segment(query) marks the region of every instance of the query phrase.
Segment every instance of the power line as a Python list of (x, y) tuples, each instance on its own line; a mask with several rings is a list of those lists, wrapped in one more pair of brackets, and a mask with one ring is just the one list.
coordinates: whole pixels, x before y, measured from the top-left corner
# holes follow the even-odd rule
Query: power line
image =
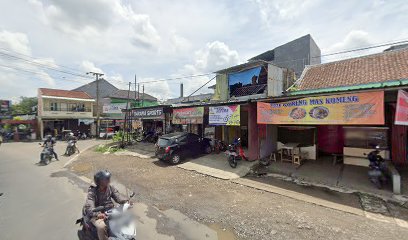
[[(25, 54), (15, 51), (9, 50), (11, 49), (1, 48), (0, 46), (0, 51), (4, 51), (26, 57), (32, 59), (37, 60), (39, 60), (30, 55)], [(80, 73), (82, 72), (80, 72), (76, 69), (66, 66), (59, 64), (53, 64), (56, 66), (70, 70), (74, 72)]]
[(199, 77), (206, 76), (214, 74), (215, 73), (206, 73), (202, 74), (192, 75), (187, 76), (183, 76), (171, 78), (166, 78), (149, 81), (141, 82), (138, 83), (146, 83), (161, 82), (166, 81), (179, 80), (189, 78), (194, 78)]
[(0, 52), (0, 56), (4, 56), (10, 58), (21, 60), (30, 64), (48, 69), (54, 71), (79, 77), (87, 79), (91, 79), (90, 78), (81, 74), (79, 74), (71, 72), (58, 69), (59, 68), (51, 67), (51, 66), (30, 60), (20, 57), (10, 54), (2, 52)]
[[(37, 75), (41, 75), (49, 77), (51, 77), (56, 80), (60, 80), (72, 82), (77, 82), (83, 84), (87, 82), (85, 82), (73, 79), (65, 79), (63, 76), (62, 78), (56, 77), (44, 72), (37, 72), (24, 69), (19, 68), (14, 66), (9, 66), (1, 64), (0, 63), (0, 67), (6, 68), (19, 71), (21, 72), (14, 72), (17, 73), (27, 73)], [(23, 74), (26, 75), (28, 76), (28, 74)]]

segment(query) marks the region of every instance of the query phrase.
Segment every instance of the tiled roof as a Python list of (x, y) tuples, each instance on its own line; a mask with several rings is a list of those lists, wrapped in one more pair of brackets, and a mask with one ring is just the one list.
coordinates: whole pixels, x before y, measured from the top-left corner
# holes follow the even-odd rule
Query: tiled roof
[(402, 50), (390, 51), (366, 56), (317, 65), (309, 66), (305, 69), (299, 81), (298, 90), (306, 90), (347, 86), (375, 83), (380, 83), (388, 81), (404, 79), (408, 79), (408, 49), (404, 49)]
[[(114, 92), (108, 96), (111, 98), (127, 99), (128, 97), (128, 90), (116, 90), (118, 91)], [(152, 101), (157, 101), (157, 98), (154, 97), (146, 93), (140, 93), (139, 96), (140, 100), (141, 99)], [(136, 91), (130, 91), (129, 96), (130, 99), (136, 99), (137, 95), (138, 96)]]
[(57, 89), (41, 88), (39, 90), (41, 95), (44, 96), (50, 96), (59, 97), (70, 98), (87, 99), (91, 99), (93, 98), (86, 93), (87, 92), (79, 91), (74, 91)]

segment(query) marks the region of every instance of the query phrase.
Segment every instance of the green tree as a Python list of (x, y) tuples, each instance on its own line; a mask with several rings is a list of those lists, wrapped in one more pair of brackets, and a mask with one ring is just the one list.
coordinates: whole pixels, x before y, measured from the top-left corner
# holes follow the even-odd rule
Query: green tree
[(22, 97), (24, 96), (20, 97), (20, 102), (16, 104), (12, 104), (11, 109), (12, 114), (31, 114), (33, 111), (33, 107), (36, 107), (38, 102), (36, 97)]

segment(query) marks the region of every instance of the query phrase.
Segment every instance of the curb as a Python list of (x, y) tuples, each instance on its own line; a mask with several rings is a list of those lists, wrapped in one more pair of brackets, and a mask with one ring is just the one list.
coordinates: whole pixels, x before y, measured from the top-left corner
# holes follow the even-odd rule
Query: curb
[(389, 197), (369, 192), (361, 191), (360, 190), (341, 187), (335, 187), (323, 184), (320, 184), (302, 180), (289, 176), (283, 174), (275, 173), (268, 173), (266, 176), (275, 178), (281, 180), (294, 183), (298, 185), (305, 185), (322, 188), (325, 188), (329, 190), (341, 193), (353, 194), (354, 193), (358, 194), (362, 194), (374, 197), (379, 198), (386, 202), (390, 202), (395, 203), (402, 206), (407, 203), (408, 203), (408, 196), (402, 195), (393, 194), (393, 197)]
[(233, 183), (260, 190), (276, 194), (297, 200), (336, 210), (343, 212), (365, 217), (369, 219), (386, 223), (394, 223), (399, 226), (404, 228), (408, 228), (408, 222), (404, 220), (393, 217), (387, 216), (377, 213), (368, 212), (363, 210), (341, 204), (336, 203), (322, 199), (318, 198), (305, 194), (292, 191), (267, 184), (247, 179), (242, 178), (238, 179), (231, 180)]
[(239, 179), (231, 180), (231, 182), (264, 191), (273, 193), (288, 197), (294, 199), (301, 201), (306, 202), (325, 207), (361, 216), (365, 216), (364, 212), (363, 210), (347, 206), (318, 198), (305, 194), (299, 193), (289, 190), (270, 185), (269, 184), (261, 183), (247, 179), (241, 178)]

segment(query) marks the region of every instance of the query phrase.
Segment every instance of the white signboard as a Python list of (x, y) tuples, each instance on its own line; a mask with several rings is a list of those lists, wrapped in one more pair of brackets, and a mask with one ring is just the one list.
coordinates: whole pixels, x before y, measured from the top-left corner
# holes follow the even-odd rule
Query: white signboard
[(126, 103), (112, 103), (110, 104), (105, 104), (103, 107), (103, 113), (119, 114), (122, 113), (122, 109), (126, 109)]
[(210, 107), (209, 110), (209, 124), (212, 125), (225, 125), (236, 126), (240, 126), (240, 106), (238, 105), (233, 105), (231, 106), (224, 106)]

